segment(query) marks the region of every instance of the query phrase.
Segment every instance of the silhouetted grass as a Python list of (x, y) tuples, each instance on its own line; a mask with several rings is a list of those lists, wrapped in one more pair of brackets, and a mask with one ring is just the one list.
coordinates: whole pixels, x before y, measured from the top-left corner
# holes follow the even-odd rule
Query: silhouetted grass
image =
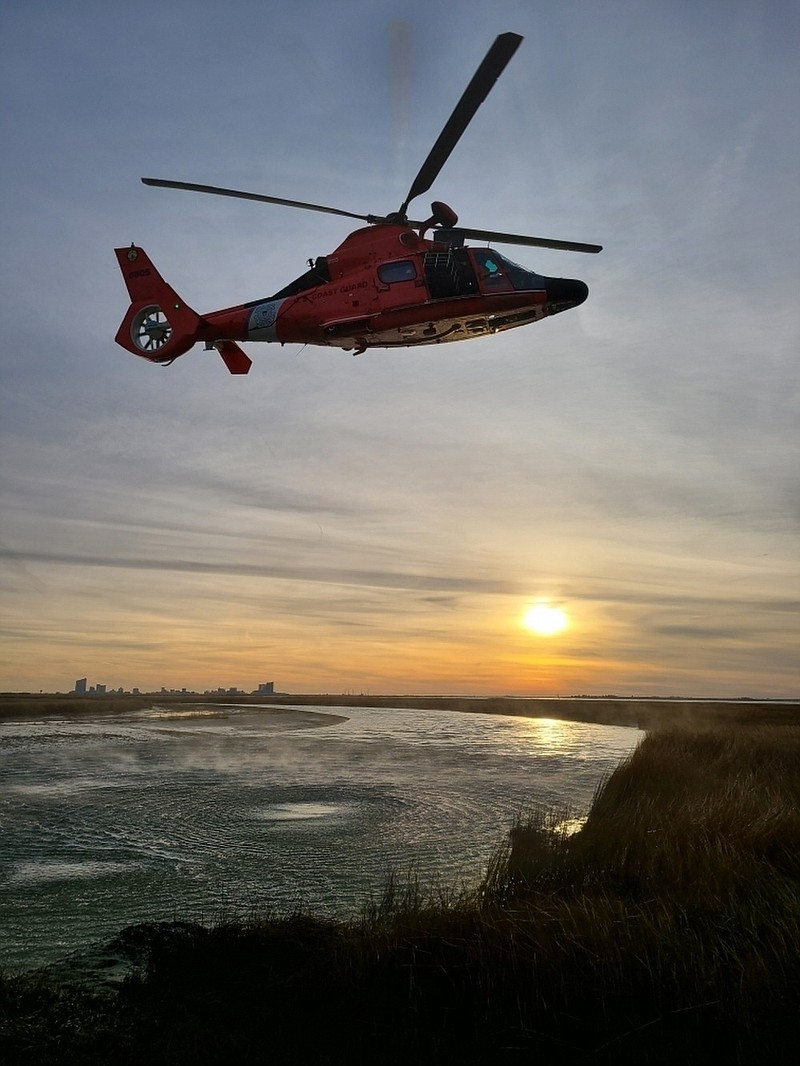
[(793, 1062), (800, 974), (800, 727), (675, 731), (649, 735), (600, 787), (584, 829), (569, 836), (567, 812), (536, 811), (515, 826), (490, 862), (484, 881), (472, 891), (428, 893), (414, 877), (389, 879), (383, 895), (369, 901), (357, 922), (327, 922), (302, 913), (282, 918), (256, 915), (212, 928), (175, 924), (140, 929), (151, 941), (148, 968), (112, 996), (68, 991), (33, 978), (7, 978), (0, 986), (0, 1002), (7, 1015), (0, 1051), (19, 1063), (478, 1063), (735, 1064)]

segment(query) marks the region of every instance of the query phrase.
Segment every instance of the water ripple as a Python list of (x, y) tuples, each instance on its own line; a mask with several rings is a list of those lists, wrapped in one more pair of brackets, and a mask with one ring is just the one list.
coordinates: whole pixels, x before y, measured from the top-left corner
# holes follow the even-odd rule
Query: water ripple
[(120, 716), (2, 723), (0, 727), (0, 829), (3, 841), (0, 901), (7, 922), (0, 936), (0, 963), (13, 966), (39, 965), (115, 932), (124, 924), (175, 917), (207, 919), (260, 904), (287, 911), (302, 905), (334, 916), (356, 912), (370, 891), (378, 891), (390, 869), (415, 871), (427, 883), (477, 879), (512, 818), (531, 804), (570, 805), (575, 819), (586, 813), (598, 781), (637, 743), (637, 730), (512, 717), (435, 711), (347, 708), (334, 715), (323, 708), (230, 708), (209, 713), (158, 709)]

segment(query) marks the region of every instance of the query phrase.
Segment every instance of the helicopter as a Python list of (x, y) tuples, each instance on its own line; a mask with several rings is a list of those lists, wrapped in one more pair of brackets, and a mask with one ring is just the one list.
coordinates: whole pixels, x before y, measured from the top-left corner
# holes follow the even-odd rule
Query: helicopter
[(490, 247), (465, 246), (465, 239), (591, 253), (602, 251), (598, 245), (459, 227), (457, 213), (442, 201), (433, 201), (429, 218), (417, 221), (408, 218), (409, 203), (429, 190), (477, 111), (524, 38), (508, 31), (495, 39), (429, 153), (398, 210), (385, 215), (358, 214), (328, 206), (207, 185), (142, 177), (145, 185), (232, 197), (336, 215), (368, 223), (350, 234), (333, 253), (308, 261), (308, 271), (269, 297), (202, 315), (195, 312), (160, 275), (144, 250), (136, 245), (115, 250), (131, 302), (115, 339), (127, 351), (155, 363), (169, 365), (199, 342), (208, 350), (217, 350), (231, 374), (247, 374), (253, 362), (237, 343), (254, 341), (332, 346), (359, 354), (373, 348), (396, 348), (459, 341), (516, 328), (578, 306), (589, 296), (583, 281), (543, 276), (516, 264)]

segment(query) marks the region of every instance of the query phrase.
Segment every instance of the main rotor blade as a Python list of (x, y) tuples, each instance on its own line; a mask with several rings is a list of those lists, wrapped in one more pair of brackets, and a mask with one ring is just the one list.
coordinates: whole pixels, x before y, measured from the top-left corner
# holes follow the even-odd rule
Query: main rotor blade
[(149, 178), (141, 178), (142, 182), (147, 185), (206, 193), (293, 207), (352, 218), (370, 222), (374, 221), (374, 216), (361, 215), (338, 209), (321, 205), (264, 195), (206, 185)]
[(417, 175), (405, 200), (400, 209), (400, 216), (404, 215), (410, 202), (418, 196), (429, 190), (461, 136), (508, 63), (523, 39), (520, 35), (511, 32), (498, 35), (463, 94)]
[[(476, 239), (493, 242), (589, 253), (598, 253), (603, 249), (600, 245), (543, 238), (460, 227), (456, 227), (441, 231), (451, 235)], [(432, 239), (436, 239), (437, 229), (433, 229), (431, 233)]]

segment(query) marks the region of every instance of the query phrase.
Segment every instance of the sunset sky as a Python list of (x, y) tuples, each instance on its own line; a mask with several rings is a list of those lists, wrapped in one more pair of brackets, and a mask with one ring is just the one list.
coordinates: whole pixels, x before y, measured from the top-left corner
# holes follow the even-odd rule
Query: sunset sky
[[(765, 0), (618, 0), (565, 4), (361, 0), (221, 3), (9, 0), (0, 19), (3, 87), (0, 560), (0, 690), (68, 691), (79, 676), (114, 687), (252, 688), (271, 679), (281, 691), (797, 696), (800, 691), (799, 383), (800, 375), (800, 4)], [(601, 243), (598, 257), (508, 246), (498, 249), (539, 273), (585, 279), (591, 296), (578, 310), (485, 340), (354, 356), (337, 349), (249, 344), (250, 376), (231, 377), (216, 353), (196, 349), (165, 370), (125, 353), (113, 340), (129, 302), (112, 250), (135, 240), (187, 302), (202, 313), (271, 294), (304, 271), (307, 259), (331, 252), (357, 224), (342, 218), (142, 186), (141, 175), (214, 184), (374, 213), (394, 211), (494, 36), (511, 29), (526, 39), (415, 214), (444, 199), (468, 226)], [(547, 636), (522, 623), (536, 604), (562, 612)]]

